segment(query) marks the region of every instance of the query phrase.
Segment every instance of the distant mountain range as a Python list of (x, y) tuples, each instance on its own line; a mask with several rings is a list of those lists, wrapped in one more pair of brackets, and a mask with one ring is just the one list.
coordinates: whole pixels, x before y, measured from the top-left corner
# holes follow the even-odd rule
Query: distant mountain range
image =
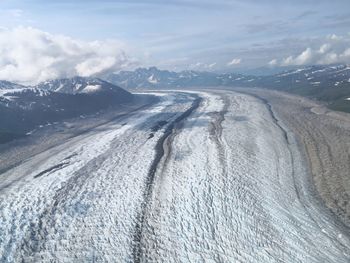
[(105, 76), (106, 80), (112, 83), (127, 89), (174, 88), (189, 87), (232, 86), (237, 86), (281, 88), (310, 87), (318, 86), (320, 87), (325, 85), (335, 87), (341, 87), (350, 85), (350, 65), (331, 65), (329, 66), (315, 66), (303, 67), (268, 76), (257, 76), (232, 73), (225, 73), (221, 74), (215, 73), (195, 71), (187, 71), (175, 72), (164, 70), (160, 70), (155, 67), (145, 68), (139, 68), (134, 71), (123, 71)]
[(1, 81), (0, 82), (0, 90), (11, 89), (21, 89), (26, 87), (24, 86), (7, 81), (3, 80)]
[(133, 95), (124, 89), (169, 89), (199, 87), (224, 87), (228, 88), (235, 87), (257, 87), (281, 90), (325, 101), (331, 109), (350, 112), (350, 65), (329, 65), (327, 66), (313, 66), (303, 67), (268, 76), (255, 76), (232, 73), (220, 73), (192, 71), (174, 72), (155, 68), (157, 67), (135, 69), (135, 71), (123, 71), (105, 76), (104, 79), (77, 77), (47, 81), (32, 87), (27, 87), (6, 81), (0, 81), (0, 143), (25, 134), (37, 126), (85, 114), (90, 114), (109, 107), (118, 105), (132, 101)]
[(140, 68), (133, 71), (122, 71), (118, 73), (105, 76), (106, 80), (112, 83), (127, 89), (159, 89), (178, 88), (201, 87), (257, 87), (281, 90), (321, 100), (327, 102), (330, 108), (337, 110), (346, 111), (350, 112), (350, 80), (350, 66), (345, 64), (338, 65), (307, 66), (285, 71), (281, 73), (265, 76), (257, 76), (232, 73), (222, 73), (224, 74), (206, 72), (190, 71), (173, 72), (165, 70), (160, 70), (154, 67), (148, 68)]
[(132, 94), (112, 84), (99, 79), (83, 78), (75, 78), (49, 81), (33, 87), (26, 87), (5, 81), (0, 81), (0, 143), (6, 142), (12, 139), (23, 136), (30, 131), (39, 125), (43, 125), (82, 115), (94, 113), (104, 109), (126, 103), (131, 102), (133, 98)]
[(160, 70), (155, 67), (151, 67), (147, 69), (145, 68), (139, 68), (134, 71), (122, 71), (116, 74), (112, 74), (104, 77), (106, 80), (114, 84), (118, 83), (118, 85), (124, 88), (129, 89), (142, 89), (177, 88), (181, 88), (193, 86), (216, 86), (220, 85), (221, 81), (217, 78), (218, 74), (207, 72), (185, 71), (179, 72), (175, 72), (164, 70)]

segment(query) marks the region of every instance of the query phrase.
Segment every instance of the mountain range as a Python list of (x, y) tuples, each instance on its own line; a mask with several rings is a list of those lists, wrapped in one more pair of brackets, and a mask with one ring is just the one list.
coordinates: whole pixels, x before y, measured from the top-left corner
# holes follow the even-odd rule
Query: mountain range
[(325, 85), (335, 87), (341, 87), (348, 86), (350, 82), (350, 65), (342, 65), (314, 66), (302, 67), (276, 74), (265, 76), (246, 75), (233, 73), (218, 73), (194, 71), (189, 70), (178, 72), (157, 69), (156, 67), (144, 68), (139, 68), (134, 71), (123, 71), (105, 76), (106, 80), (121, 87), (128, 89), (157, 88), (172, 88), (204, 86), (204, 87), (217, 86), (255, 86), (276, 88), (280, 88), (311, 87), (317, 86), (321, 87)]
[(268, 76), (256, 76), (233, 73), (218, 73), (194, 71), (190, 70), (178, 72), (162, 70), (155, 67), (145, 68), (139, 68), (133, 71), (124, 71), (104, 76), (103, 79), (95, 78), (76, 77), (46, 81), (35, 86), (28, 87), (6, 81), (0, 81), (0, 143), (23, 135), (38, 126), (86, 114), (91, 114), (104, 109), (133, 101), (133, 95), (126, 89), (172, 89), (197, 87), (210, 88), (256, 87), (280, 90), (309, 97), (323, 101), (332, 109), (350, 112), (350, 65), (306, 66)]
[(33, 87), (26, 87), (5, 81), (0, 81), (0, 143), (6, 142), (18, 137), (24, 136), (33, 129), (39, 126), (48, 124), (70, 118), (77, 117), (81, 115), (92, 114), (109, 107), (114, 107), (122, 104), (131, 102), (133, 98), (132, 94), (112, 84), (99, 79), (85, 78), (75, 78), (49, 81)]
[(34, 87), (42, 90), (46, 90), (60, 93), (71, 94), (92, 94), (111, 93), (113, 94), (118, 93), (118, 95), (127, 95), (127, 92), (121, 88), (117, 86), (98, 78), (91, 78), (81, 77), (75, 76), (77, 77), (51, 80), (40, 83)]
[(256, 87), (280, 90), (317, 99), (326, 102), (330, 108), (343, 111), (350, 111), (350, 81), (350, 66), (345, 64), (338, 64), (336, 65), (318, 65), (301, 67), (275, 74), (266, 76), (257, 76), (232, 73), (219, 73), (192, 71), (188, 71), (174, 72), (165, 70), (161, 70), (154, 67), (146, 68), (140, 68), (133, 71), (123, 71), (103, 77), (108, 81), (126, 89), (161, 89), (178, 88), (201, 87)]

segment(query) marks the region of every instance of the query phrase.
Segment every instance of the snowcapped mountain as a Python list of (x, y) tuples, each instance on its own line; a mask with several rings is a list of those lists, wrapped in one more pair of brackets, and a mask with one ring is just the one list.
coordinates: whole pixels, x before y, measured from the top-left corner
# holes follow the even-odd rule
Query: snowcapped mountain
[(279, 74), (264, 77), (263, 80), (266, 84), (268, 83), (273, 86), (283, 86), (288, 89), (303, 87), (318, 87), (322, 88), (343, 87), (349, 87), (350, 81), (350, 65), (331, 65), (329, 66), (315, 66), (303, 67), (293, 70), (283, 72)]
[(106, 76), (105, 79), (110, 82), (127, 89), (158, 88), (171, 88), (194, 87), (212, 87), (225, 85), (228, 86), (238, 83), (248, 82), (252, 77), (234, 73), (222, 74), (218, 74), (210, 72), (204, 72), (189, 70), (179, 72), (175, 72), (164, 70), (160, 70), (155, 67), (148, 68), (139, 68), (134, 71), (123, 71)]
[[(87, 80), (79, 77), (80, 82), (75, 82), (78, 78), (74, 78), (74, 80), (57, 80), (33, 87), (26, 87), (8, 82), (3, 82), (5, 83), (0, 90), (0, 143), (4, 142), (25, 134), (37, 126), (59, 121), (64, 119), (76, 117), (86, 114), (92, 114), (109, 107), (117, 107), (122, 104), (131, 102), (133, 98), (132, 94), (116, 86), (101, 80)], [(61, 92), (57, 92), (57, 87), (61, 88)]]
[(350, 96), (350, 65), (328, 65), (316, 66), (302, 67), (271, 76), (265, 77), (253, 84), (258, 86), (286, 91), (320, 100), (326, 102), (330, 108), (337, 110), (350, 112), (350, 102), (347, 100)]
[(173, 72), (165, 70), (160, 70), (154, 67), (148, 68), (140, 68), (133, 71), (124, 71), (106, 76), (105, 79), (115, 84), (127, 89), (170, 89), (174, 88), (209, 87), (257, 87), (271, 89), (281, 90), (321, 100), (327, 102), (331, 108), (338, 110), (350, 112), (350, 104), (348, 98), (350, 98), (350, 65), (342, 64), (336, 65), (303, 66), (285, 71), (281, 73), (265, 76), (254, 76), (231, 73), (219, 73), (191, 71)]
[(112, 84), (100, 79), (96, 78), (75, 77), (69, 78), (52, 80), (41, 83), (34, 87), (51, 91), (62, 93), (71, 94), (80, 94), (82, 93), (89, 94), (105, 92), (111, 92), (115, 93), (118, 92), (126, 94), (124, 90)]
[(96, 78), (90, 78), (76, 77), (68, 79), (62, 79), (47, 81), (34, 87), (26, 87), (6, 81), (0, 81), (0, 144), (2, 135), (12, 133), (24, 134), (38, 125), (86, 114), (90, 114), (109, 107), (133, 101), (133, 95), (120, 87), (132, 89), (163, 89), (201, 87), (259, 87), (263, 88), (281, 90), (306, 96), (324, 101), (333, 109), (350, 112), (350, 65), (328, 65), (326, 66), (313, 66), (303, 67), (268, 76), (253, 76), (231, 73), (225, 73), (221, 74), (209, 72), (186, 71), (176, 72), (158, 69), (154, 67), (148, 68), (140, 68), (133, 71), (124, 71), (104, 77), (107, 81)]
[(160, 70), (154, 67), (148, 68), (139, 68), (134, 71), (124, 71), (104, 77), (110, 82), (125, 88), (133, 89), (148, 88), (165, 88), (194, 87), (199, 86), (203, 87), (228, 86), (242, 86), (253, 87), (253, 86), (277, 88), (290, 88), (302, 86), (305, 87), (320, 87), (324, 86), (331, 87), (349, 86), (350, 80), (350, 65), (330, 65), (328, 66), (315, 66), (303, 67), (268, 76), (252, 76), (240, 74), (230, 73), (219, 74), (210, 72), (189, 71), (173, 72), (165, 70)]
[(285, 77), (291, 75), (302, 75), (308, 79), (308, 80), (312, 80), (316, 78), (331, 79), (338, 80), (340, 81), (345, 80), (348, 82), (350, 75), (350, 65), (343, 64), (343, 65), (320, 66), (313, 66), (301, 68), (295, 70), (289, 71), (279, 74), (276, 75), (280, 77)]
[(139, 68), (134, 71), (122, 71), (116, 74), (111, 74), (105, 77), (107, 81), (122, 87), (125, 88), (137, 88), (135, 89), (144, 88), (164, 87), (167, 88), (174, 87), (174, 82), (178, 77), (178, 73), (165, 70), (160, 70), (155, 67), (151, 67), (147, 69), (145, 68)]
[(2, 80), (0, 80), (0, 90), (4, 90), (17, 89), (25, 88), (26, 87), (19, 84), (16, 84), (8, 81)]
[[(130, 101), (133, 95), (119, 87), (105, 81), (98, 79), (76, 77), (71, 79), (59, 79), (45, 82), (33, 87), (27, 87), (5, 81), (0, 82), (1, 83), (0, 96), (0, 105), (5, 106), (9, 108), (13, 107), (17, 107), (28, 110), (36, 107), (41, 104), (45, 104), (49, 107), (59, 104), (57, 100), (62, 97), (70, 98), (74, 100), (91, 100), (91, 107), (94, 108), (99, 104), (104, 105), (112, 105), (116, 103), (120, 103)], [(75, 106), (79, 109), (79, 103)]]
[(20, 87), (16, 84), (13, 84), (13, 87), (18, 87), (16, 88), (9, 88), (9, 86), (5, 89), (0, 89), (0, 106), (4, 106), (8, 108), (14, 108), (18, 107), (24, 109), (28, 109), (34, 106), (35, 103), (40, 100), (51, 95), (50, 91), (43, 90), (36, 88), (27, 88), (23, 86), (21, 87), (23, 88), (17, 88)]
[(151, 67), (149, 68), (139, 68), (134, 71), (122, 71), (116, 74), (112, 74), (106, 77), (107, 80), (115, 84), (128, 89), (156, 88), (179, 88), (183, 87), (206, 86), (215, 86), (220, 84), (220, 80), (217, 79), (217, 75), (212, 73), (207, 72), (185, 71), (179, 72), (175, 72), (164, 70), (160, 70), (155, 67)]

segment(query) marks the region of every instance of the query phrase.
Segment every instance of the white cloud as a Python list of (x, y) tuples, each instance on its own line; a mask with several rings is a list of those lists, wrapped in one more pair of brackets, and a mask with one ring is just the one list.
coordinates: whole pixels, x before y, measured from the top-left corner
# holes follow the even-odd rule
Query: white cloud
[(339, 58), (338, 54), (337, 54), (333, 52), (330, 52), (326, 54), (317, 61), (318, 63), (316, 64), (329, 64), (341, 62), (343, 61)]
[(345, 50), (342, 55), (344, 57), (350, 57), (350, 48), (349, 48)]
[(288, 58), (283, 59), (282, 64), (283, 66), (296, 65), (304, 65), (310, 63), (313, 55), (313, 50), (312, 52), (311, 48), (308, 48), (305, 50), (299, 55), (295, 57), (291, 56), (287, 57)]
[(277, 59), (272, 59), (272, 60), (268, 62), (269, 66), (276, 66), (278, 63)]
[(329, 35), (327, 38), (331, 40), (340, 40), (344, 38), (341, 36), (335, 35), (337, 34), (331, 34), (333, 35)]
[(237, 65), (241, 63), (242, 59), (240, 58), (233, 58), (235, 59), (231, 59), (233, 60), (227, 63), (228, 66)]
[(214, 68), (216, 65), (217, 67), (217, 63), (215, 62), (209, 64), (200, 62), (196, 62), (198, 63), (190, 64), (189, 67), (190, 69), (199, 70), (210, 70)]
[(301, 53), (301, 54), (294, 58), (291, 56), (290, 56), (283, 61), (283, 64), (286, 65), (303, 65), (307, 64), (311, 62), (313, 57), (313, 52), (311, 48), (308, 48)]
[(193, 67), (200, 67), (204, 66), (204, 64), (200, 62), (197, 62), (197, 63), (190, 65)]
[(324, 54), (328, 51), (330, 50), (331, 46), (330, 44), (324, 44), (320, 47), (319, 52), (319, 53)]
[(117, 71), (125, 67), (129, 66), (132, 62), (123, 50), (123, 46), (120, 42), (112, 40), (87, 42), (74, 39), (66, 36), (49, 34), (40, 30), (28, 27), (19, 27), (12, 29), (0, 29), (0, 79), (3, 79), (24, 84), (33, 84), (50, 79), (65, 77), (71, 77), (76, 75), (85, 76), (90, 76), (104, 73)]
[(350, 63), (350, 38), (342, 36), (330, 35), (322, 42), (318, 48), (316, 47), (311, 48), (311, 47), (306, 48), (305, 50), (298, 55), (294, 56), (289, 56), (283, 59), (281, 64), (284, 66), (295, 65), (325, 64), (342, 63)]

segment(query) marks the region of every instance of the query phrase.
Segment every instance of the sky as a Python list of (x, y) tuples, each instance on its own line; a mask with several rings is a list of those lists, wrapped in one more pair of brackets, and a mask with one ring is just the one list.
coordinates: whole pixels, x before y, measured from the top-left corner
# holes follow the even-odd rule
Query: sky
[(233, 72), (244, 69), (263, 67), (274, 67), (315, 64), (350, 63), (350, 0), (344, 0), (211, 0), (77, 0), (73, 1), (61, 0), (50, 1), (44, 0), (0, 0), (0, 78), (25, 83), (33, 83), (53, 78), (77, 75), (88, 76), (138, 67), (156, 66), (160, 68), (179, 71), (188, 69), (224, 72)]

